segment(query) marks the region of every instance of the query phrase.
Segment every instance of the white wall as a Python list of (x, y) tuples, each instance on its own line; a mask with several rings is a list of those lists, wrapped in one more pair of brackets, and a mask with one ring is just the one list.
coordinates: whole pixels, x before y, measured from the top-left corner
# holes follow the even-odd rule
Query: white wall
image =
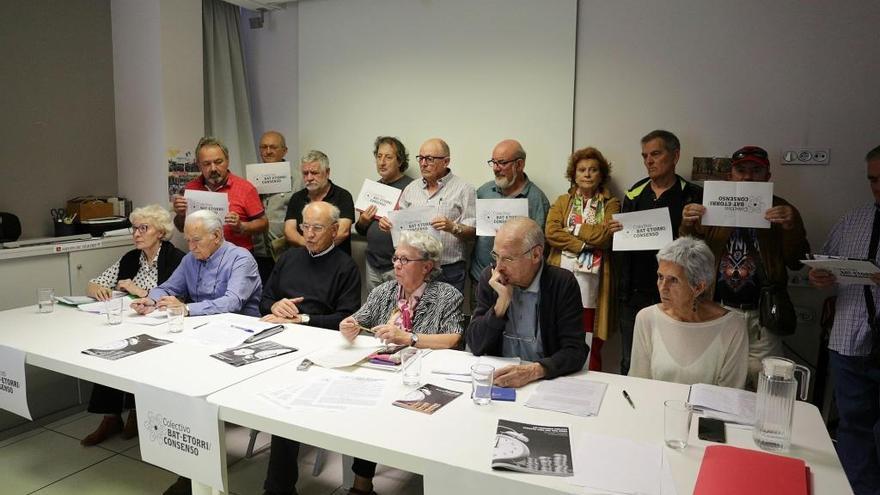
[(116, 105), (116, 136), (118, 153), (119, 193), (131, 199), (136, 207), (151, 203), (168, 204), (168, 179), (167, 158), (179, 151), (193, 150), (204, 129), (201, 20), (201, 2), (197, 0), (113, 0), (111, 4), (113, 32), (114, 82)]

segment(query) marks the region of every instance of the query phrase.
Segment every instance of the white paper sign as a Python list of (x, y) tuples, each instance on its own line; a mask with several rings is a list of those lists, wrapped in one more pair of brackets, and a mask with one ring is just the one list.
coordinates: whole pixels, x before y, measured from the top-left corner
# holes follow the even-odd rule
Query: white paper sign
[(25, 369), (25, 352), (6, 346), (0, 345), (0, 408), (26, 418), (32, 420), (27, 401)]
[(213, 487), (222, 492), (226, 490), (226, 468), (225, 457), (221, 456), (219, 429), (218, 406), (207, 402), (204, 398), (188, 396), (145, 385), (139, 385), (135, 391), (138, 408), (138, 428), (141, 456), (144, 461)]
[(613, 218), (623, 224), (623, 230), (614, 233), (613, 240), (613, 251), (647, 250), (658, 250), (673, 240), (671, 221), (668, 208), (660, 208), (627, 213), (614, 214)]
[(702, 225), (711, 226), (723, 226), (757, 228), (770, 228), (770, 222), (764, 218), (765, 212), (772, 207), (773, 187), (773, 182), (742, 182), (720, 181), (705, 181), (704, 186), (703, 201), (706, 211), (701, 221)]
[(369, 206), (374, 205), (377, 207), (376, 216), (381, 217), (387, 217), (392, 210), (393, 212), (403, 191), (394, 187), (375, 181), (365, 179), (360, 192), (354, 205), (355, 209), (362, 211), (366, 210)]
[(438, 233), (431, 225), (430, 221), (440, 215), (436, 206), (414, 206), (406, 209), (392, 211), (389, 214), (389, 219), (392, 224), (392, 231), (391, 231), (393, 243), (396, 247), (401, 231), (416, 231), (425, 232), (435, 237), (439, 237)]
[(279, 162), (275, 163), (259, 163), (246, 165), (246, 179), (253, 184), (259, 194), (270, 194), (287, 192), (291, 192), (291, 173), (290, 162)]
[(479, 236), (495, 236), (497, 231), (505, 222), (511, 218), (520, 216), (524, 217), (528, 217), (528, 199), (524, 198), (507, 199), (476, 199), (476, 234)]
[(220, 193), (207, 191), (191, 190), (185, 190), (184, 195), (187, 202), (187, 215), (200, 210), (208, 210), (217, 213), (222, 221), (228, 212), (228, 197), (226, 193)]
[(836, 282), (841, 285), (873, 285), (870, 275), (880, 272), (880, 268), (870, 261), (860, 260), (838, 259), (815, 255), (813, 260), (801, 260), (802, 263), (813, 268), (819, 268), (832, 272), (836, 278)]

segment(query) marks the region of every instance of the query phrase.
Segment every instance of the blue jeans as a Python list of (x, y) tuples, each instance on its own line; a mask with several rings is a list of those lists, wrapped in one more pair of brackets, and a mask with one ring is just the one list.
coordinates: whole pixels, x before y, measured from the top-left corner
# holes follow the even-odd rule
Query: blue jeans
[(837, 450), (846, 475), (856, 495), (880, 495), (880, 414), (880, 367), (868, 363), (868, 358), (861, 356), (845, 356), (830, 350), (830, 361), (834, 383), (835, 397), (840, 418), (837, 437), (838, 441)]

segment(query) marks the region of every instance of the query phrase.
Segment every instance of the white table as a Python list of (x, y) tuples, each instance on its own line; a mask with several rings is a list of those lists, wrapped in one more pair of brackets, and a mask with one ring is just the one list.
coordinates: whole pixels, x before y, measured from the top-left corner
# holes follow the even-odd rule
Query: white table
[[(489, 466), (498, 418), (522, 422), (569, 427), (572, 438), (583, 432), (622, 437), (646, 443), (663, 444), (663, 400), (687, 398), (688, 386), (595, 372), (580, 374), (584, 379), (605, 382), (608, 386), (599, 416), (587, 418), (528, 408), (522, 406), (538, 384), (532, 384), (518, 391), (516, 403), (494, 402), (489, 406), (475, 406), (469, 398), (470, 384), (452, 381), (429, 372), (443, 356), (443, 352), (433, 352), (424, 359), (422, 380), (465, 393), (431, 416), (392, 406), (392, 401), (403, 396), (408, 389), (404, 387), (398, 374), (364, 368), (349, 370), (354, 374), (389, 378), (390, 382), (378, 407), (329, 413), (322, 411), (291, 412), (256, 397), (257, 393), (306, 380), (308, 375), (329, 374), (329, 370), (313, 367), (307, 372), (295, 371), (298, 359), (210, 395), (206, 400), (219, 406), (220, 419), (345, 454), (371, 460), (423, 475), (426, 495), (445, 493), (582, 493), (582, 489), (561, 478), (492, 470)], [(852, 493), (817, 409), (810, 404), (798, 402), (795, 411), (792, 450), (787, 454), (806, 460), (813, 474), (813, 493), (832, 495)], [(696, 438), (695, 420), (691, 429), (690, 445), (681, 452), (666, 449), (677, 491), (681, 495), (692, 493), (705, 447), (708, 443)], [(749, 430), (728, 427), (728, 444), (757, 450)], [(625, 387), (637, 406), (634, 410), (621, 396)]]

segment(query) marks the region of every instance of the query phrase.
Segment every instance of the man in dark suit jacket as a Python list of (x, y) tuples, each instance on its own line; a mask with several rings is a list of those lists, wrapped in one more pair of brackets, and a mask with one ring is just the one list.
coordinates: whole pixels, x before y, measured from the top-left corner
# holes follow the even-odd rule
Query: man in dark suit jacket
[(470, 349), (476, 356), (485, 354), (508, 357), (519, 357), (528, 363), (496, 369), (495, 384), (502, 387), (520, 387), (542, 378), (553, 378), (582, 370), (586, 361), (589, 349), (585, 342), (582, 327), (582, 309), (579, 287), (571, 272), (544, 263), (544, 236), (542, 228), (530, 218), (518, 217), (507, 221), (497, 232), (491, 254), (493, 264), (482, 272), (477, 293), (477, 304), (466, 337)]

